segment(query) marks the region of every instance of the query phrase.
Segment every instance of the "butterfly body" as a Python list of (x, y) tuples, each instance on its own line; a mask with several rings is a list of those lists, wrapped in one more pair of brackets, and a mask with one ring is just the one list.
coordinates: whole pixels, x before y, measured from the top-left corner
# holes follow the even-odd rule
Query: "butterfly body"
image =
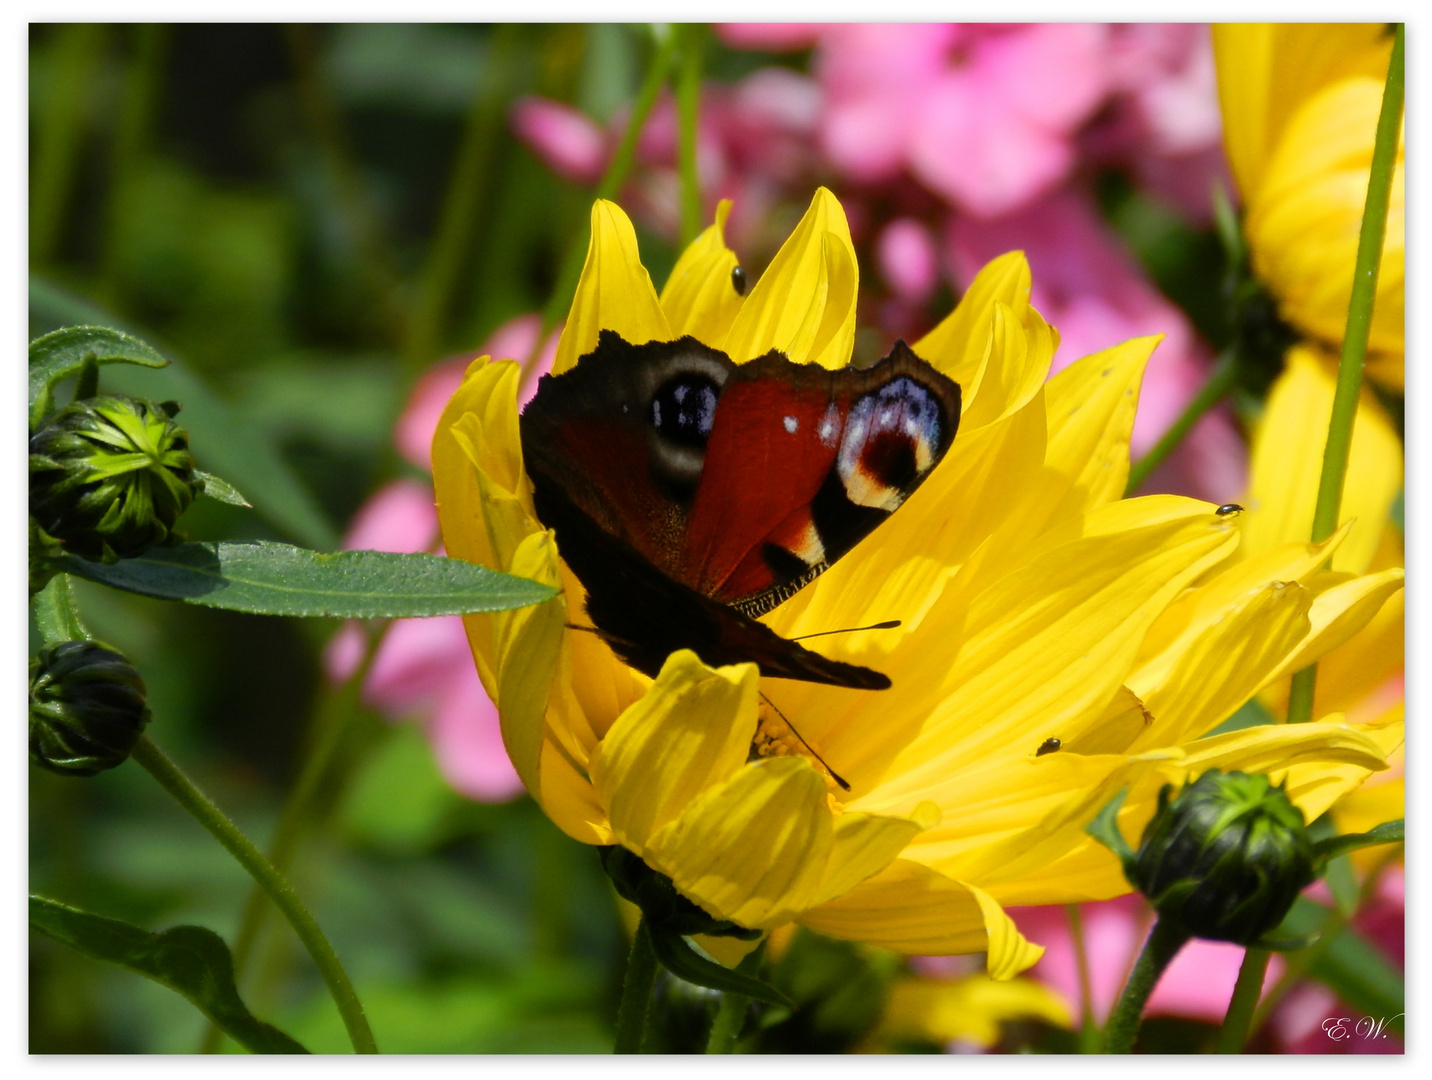
[(778, 635), (755, 620), (815, 578), (894, 511), (936, 465), (953, 440), (959, 417), (959, 387), (898, 343), (889, 356), (868, 369), (831, 370), (792, 363), (776, 351), (741, 365), (692, 338), (635, 346), (603, 330), (597, 348), (560, 376), (545, 376), (520, 421), (522, 448), (539, 519), (556, 532), (560, 554), (587, 590), (587, 612), (598, 632), (633, 667), (653, 675), (676, 648), (692, 648), (709, 665), (754, 661), (766, 675), (864, 688), (888, 687), (888, 678), (867, 668), (828, 659)]

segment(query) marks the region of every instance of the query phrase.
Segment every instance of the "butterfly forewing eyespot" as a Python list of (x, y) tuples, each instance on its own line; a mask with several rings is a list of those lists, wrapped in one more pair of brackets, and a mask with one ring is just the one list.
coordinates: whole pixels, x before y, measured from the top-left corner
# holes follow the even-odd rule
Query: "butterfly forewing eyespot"
[(959, 388), (900, 343), (872, 368), (832, 370), (793, 363), (776, 351), (741, 365), (690, 337), (635, 346), (604, 330), (595, 349), (562, 375), (545, 377), (521, 418), (522, 447), (538, 517), (557, 533), (558, 550), (587, 591), (587, 611), (597, 629), (629, 664), (654, 676), (669, 653), (690, 647), (710, 665), (754, 660), (765, 675), (864, 688), (887, 686), (889, 679), (869, 669), (826, 659), (752, 621), (806, 585), (874, 529), (914, 491), (951, 446), (960, 413)]

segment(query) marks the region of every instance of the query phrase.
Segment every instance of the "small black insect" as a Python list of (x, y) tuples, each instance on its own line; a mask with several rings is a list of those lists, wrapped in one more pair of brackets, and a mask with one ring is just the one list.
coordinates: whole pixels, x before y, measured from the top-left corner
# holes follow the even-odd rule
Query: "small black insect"
[(1059, 738), (1052, 737), (1045, 740), (1036, 751), (1036, 756), (1041, 756), (1058, 751), (1063, 744)]
[(1215, 512), (1218, 517), (1233, 517), (1243, 513), (1244, 507), (1239, 504), (1233, 503), (1220, 505)]
[(738, 295), (744, 296), (747, 284), (746, 275), (742, 267), (738, 265), (731, 270), (731, 278), (734, 289)]

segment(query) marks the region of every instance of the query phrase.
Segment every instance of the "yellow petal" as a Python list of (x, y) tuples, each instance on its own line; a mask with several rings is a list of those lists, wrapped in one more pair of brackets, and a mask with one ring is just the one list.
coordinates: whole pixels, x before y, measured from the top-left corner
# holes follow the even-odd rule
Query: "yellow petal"
[(717, 206), (715, 222), (682, 252), (661, 293), (660, 302), (667, 319), (672, 337), (690, 335), (718, 349), (723, 347), (727, 333), (742, 306), (742, 297), (734, 287), (732, 273), (738, 264), (736, 254), (724, 244), (724, 227), (731, 208), (730, 200), (721, 200)]
[[(990, 894), (1006, 905), (1064, 903), (1108, 899), (1131, 891), (1116, 857), (1100, 843), (1075, 834), (1122, 786), (1131, 788), (1118, 820), (1122, 833), (1134, 844), (1157, 807), (1157, 795), (1163, 784), (1195, 779), (1209, 768), (1268, 774), (1275, 784), (1288, 780), (1288, 794), (1310, 821), (1369, 774), (1384, 767), (1387, 756), (1400, 740), (1400, 727), (1349, 726), (1336, 718), (1309, 724), (1260, 726), (1127, 758), (1124, 768), (1108, 768), (1103, 783), (1071, 798), (1067, 810), (1026, 833), (1005, 840), (993, 850), (976, 853), (986, 863), (996, 867), (1002, 850), (1009, 864), (997, 881), (992, 873), (985, 883)], [(1025, 853), (1034, 849), (1057, 856), (1040, 867)]]
[[(1322, 566), (1347, 537), (1351, 526), (1346, 524), (1322, 544), (1288, 543), (1220, 569), (1218, 574), (1181, 596), (1165, 610), (1151, 629), (1140, 649), (1140, 666), (1150, 664), (1161, 654), (1172, 648), (1181, 648), (1202, 634), (1224, 617), (1226, 613), (1272, 582), (1297, 582), (1309, 585)], [(1225, 519), (1224, 527), (1237, 532), (1237, 519)]]
[[(1301, 332), (1336, 347), (1344, 334), (1373, 146), (1384, 83), (1383, 76), (1344, 80), (1317, 93), (1291, 119), (1268, 165), (1260, 189), (1250, 197), (1244, 226), (1251, 253), (1253, 270), (1276, 297), (1282, 317)], [(1404, 342), (1405, 176), (1400, 148), (1394, 171), (1369, 344), (1372, 350), (1401, 355)]]
[(1399, 680), (1405, 664), (1405, 590), (1399, 589), (1390, 596), (1367, 625), (1348, 641), (1322, 657), (1318, 669), (1314, 715), (1324, 715), (1331, 712), (1345, 712), (1357, 720), (1371, 719), (1371, 715), (1357, 715), (1363, 708), (1378, 708), (1377, 698), (1385, 686), (1388, 693), (1400, 695), (1401, 690), (1392, 680)]
[(937, 824), (941, 816), (938, 808), (932, 802), (917, 806), (909, 819), (870, 814), (847, 812), (835, 819), (834, 841), (826, 872), (817, 891), (809, 901), (810, 905), (822, 903), (842, 895), (891, 864), (920, 832)]
[(980, 270), (952, 313), (913, 346), (913, 351), (962, 386), (966, 404), (976, 396), (989, 355), (994, 310), (997, 302), (1008, 306), (1021, 321), (1026, 317), (1032, 281), (1027, 260), (1022, 252), (1014, 251), (994, 259)]
[(569, 756), (551, 739), (542, 744), (541, 789), (534, 796), (544, 812), (564, 833), (581, 843), (599, 846), (613, 845), (617, 842), (590, 782)]
[(679, 815), (703, 791), (730, 778), (745, 762), (757, 724), (757, 673), (753, 664), (711, 670), (687, 649), (670, 655), (650, 691), (621, 715), (592, 756), (588, 772), (620, 843), (640, 856), (651, 837)]
[(556, 375), (573, 367), (579, 358), (595, 349), (601, 329), (613, 330), (632, 344), (674, 339), (646, 269), (641, 264), (635, 233), (628, 216), (614, 203), (599, 199), (593, 206), (591, 216), (591, 238), (583, 271), (560, 339), (552, 370)]
[(988, 973), (999, 980), (1009, 978), (1037, 962), (1044, 950), (1024, 939), (1007, 915), (986, 893), (903, 858), (843, 896), (805, 912), (797, 921), (813, 930), (839, 939), (856, 940), (912, 955), (954, 955), (989, 950)]
[(1280, 671), (1310, 631), (1309, 613), (1314, 599), (1311, 591), (1294, 582), (1277, 581), (1264, 586), (1224, 612), (1223, 617), (1199, 635), (1180, 638), (1180, 644), (1128, 676), (1127, 687), (1139, 697), (1153, 718), (1127, 752), (1185, 742), (1208, 732), (1232, 714)]
[(804, 908), (823, 877), (832, 844), (833, 825), (827, 803), (825, 781), (803, 757), (783, 757), (758, 761), (741, 769), (727, 783), (705, 789), (680, 817), (650, 839), (643, 856), (649, 865), (672, 878), (679, 891), (712, 914), (751, 928), (768, 928), (790, 920)]
[(1391, 595), (1401, 592), (1405, 574), (1400, 567), (1379, 574), (1367, 575), (1336, 586), (1318, 595), (1312, 607), (1309, 632), (1296, 651), (1285, 662), (1274, 677), (1290, 674), (1320, 660), (1324, 655), (1348, 641), (1370, 622)]
[(941, 1043), (957, 1040), (985, 1047), (993, 1046), (999, 1039), (1001, 1022), (1033, 1017), (1064, 1028), (1072, 1027), (1072, 1015), (1069, 1006), (1057, 992), (1035, 980), (1019, 978), (999, 983), (981, 975), (948, 980), (909, 978), (897, 980), (891, 987), (880, 1024), (879, 1038), (901, 1040), (918, 1040)]
[(1240, 23), (1214, 25), (1213, 38), (1226, 150), (1234, 176), (1245, 198), (1260, 185), (1265, 164), (1290, 117), (1319, 89), (1345, 77), (1364, 75), (1385, 78), (1391, 45), (1385, 24)]
[(949, 588), (926, 620), (927, 640), (951, 642), (948, 649), (924, 649), (902, 668), (887, 671), (907, 696), (912, 713), (926, 718), (916, 737), (896, 718), (865, 735), (855, 759), (883, 766), (891, 749), (898, 749), (876, 801), (860, 808), (899, 813), (912, 801), (930, 799), (947, 811), (959, 801), (956, 766), (1010, 746), (1031, 746), (1100, 714), (1118, 688), (1151, 621), (1184, 585), (1230, 552), (1236, 539), (1220, 530), (1205, 503), (1165, 496), (1108, 503), (1081, 521), (1081, 535), (1029, 546), (1019, 566), (984, 590)]
[[(498, 708), (504, 743), (515, 768), (531, 794), (540, 795), (542, 788), (539, 775), (547, 702), (556, 675), (566, 611), (563, 595), (531, 607), (492, 615), (496, 654), (497, 685), (494, 701)], [(512, 572), (554, 586), (559, 583), (555, 544), (550, 533), (535, 533), (520, 544), (511, 565)]]
[(972, 431), (1000, 419), (1023, 407), (1045, 383), (1057, 344), (1054, 332), (1033, 307), (1027, 307), (1021, 312), (997, 299), (993, 304), (989, 355), (968, 402), (963, 405), (961, 424)]
[(843, 208), (827, 189), (819, 187), (808, 210), (743, 303), (725, 339), (725, 351), (739, 364), (777, 348), (796, 363), (815, 363), (835, 370), (850, 363), (854, 340), (858, 271), (855, 254)]
[[(1335, 384), (1333, 373), (1313, 350), (1299, 346), (1289, 351), (1286, 368), (1274, 385), (1253, 444), (1247, 510), (1240, 520), (1244, 556), (1256, 555), (1279, 544), (1307, 539), (1310, 535)], [(1332, 569), (1361, 573), (1375, 552), (1392, 503), (1402, 486), (1401, 443), (1379, 404), (1365, 390), (1357, 411), (1340, 515), (1342, 521), (1356, 519), (1351, 533), (1333, 557)]]
[(1046, 409), (1049, 425), (1048, 449), (1038, 497), (1029, 501), (1047, 506), (1047, 520), (1084, 511), (1122, 497), (1129, 470), (1129, 446), (1144, 370), (1161, 335), (1131, 340), (1073, 363), (1051, 378), (1046, 388)]

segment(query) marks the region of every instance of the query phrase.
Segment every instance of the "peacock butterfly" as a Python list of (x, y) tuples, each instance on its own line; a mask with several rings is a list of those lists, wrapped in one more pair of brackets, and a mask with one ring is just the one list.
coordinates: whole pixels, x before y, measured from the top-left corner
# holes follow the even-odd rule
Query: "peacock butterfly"
[(755, 661), (763, 675), (864, 689), (886, 689), (891, 681), (875, 670), (822, 657), (755, 620), (814, 579), (894, 511), (934, 468), (954, 440), (960, 412), (960, 388), (899, 342), (877, 365), (837, 370), (793, 363), (777, 350), (741, 365), (691, 337), (633, 346), (611, 331), (602, 331), (596, 348), (565, 373), (544, 376), (520, 418), (521, 445), (538, 518), (556, 533), (560, 554), (587, 592), (586, 609), (596, 630), (629, 665), (654, 677), (670, 653), (688, 647), (710, 665)]

